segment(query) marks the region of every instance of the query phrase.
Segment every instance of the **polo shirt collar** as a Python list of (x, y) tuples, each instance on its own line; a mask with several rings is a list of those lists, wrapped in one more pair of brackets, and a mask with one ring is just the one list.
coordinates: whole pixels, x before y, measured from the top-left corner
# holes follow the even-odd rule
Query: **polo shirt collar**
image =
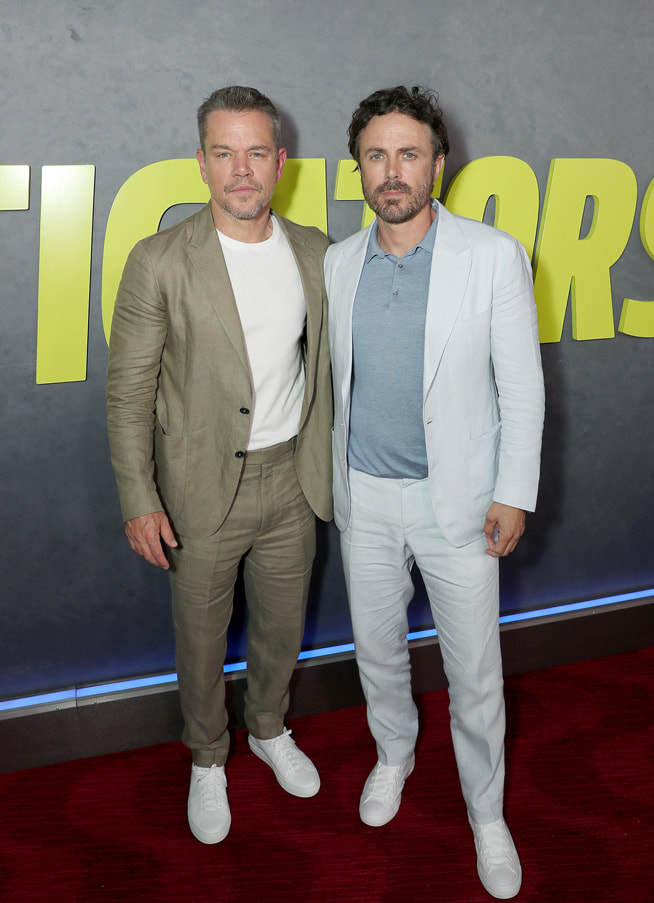
[[(425, 235), (405, 256), (415, 253), (420, 248), (432, 255), (435, 239), (436, 231), (438, 220), (438, 204), (432, 199), (431, 205), (436, 214), (432, 223), (428, 231)], [(393, 255), (383, 250), (380, 246), (377, 239), (378, 231), (378, 223), (376, 217), (372, 225), (367, 247), (365, 259), (365, 264), (369, 263), (374, 257), (382, 258)]]

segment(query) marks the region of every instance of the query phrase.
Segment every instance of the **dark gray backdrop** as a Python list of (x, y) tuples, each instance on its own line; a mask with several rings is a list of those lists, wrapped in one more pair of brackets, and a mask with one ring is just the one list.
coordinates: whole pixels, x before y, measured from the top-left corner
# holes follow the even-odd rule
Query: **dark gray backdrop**
[[(100, 285), (104, 232), (112, 200), (130, 174), (155, 161), (195, 155), (195, 108), (214, 88), (231, 83), (251, 84), (268, 93), (284, 112), (289, 156), (327, 158), (327, 197), (332, 198), (337, 160), (347, 156), (345, 130), (353, 107), (372, 89), (398, 83), (427, 85), (440, 91), (453, 142), (444, 185), (465, 162), (497, 153), (519, 157), (533, 167), (543, 196), (553, 157), (610, 157), (626, 162), (636, 173), (639, 190), (636, 222), (626, 252), (611, 271), (616, 327), (623, 298), (654, 299), (654, 268), (637, 235), (643, 192), (654, 175), (653, 92), (654, 15), (650, 0), (489, 0), (365, 0), (224, 0), (220, 2), (140, 0), (80, 4), (66, 0), (0, 0), (0, 164), (30, 164), (32, 175), (30, 210), (0, 213), (0, 461), (1, 560), (0, 698), (174, 669), (167, 579), (129, 552), (123, 533), (106, 443), (104, 385), (107, 350), (101, 322)], [(561, 343), (543, 346), (548, 402), (540, 503), (517, 554), (503, 565), (503, 611), (522, 610), (654, 585), (651, 533), (654, 341), (617, 334), (614, 340), (573, 342), (568, 315)], [(87, 163), (97, 166), (87, 382), (36, 386), (35, 375), (41, 166)], [(350, 639), (336, 532), (331, 524), (322, 528), (306, 641), (318, 646)], [(328, 201), (330, 238), (339, 240), (360, 227), (361, 203)], [(232, 632), (232, 658), (243, 654), (241, 613)], [(429, 620), (420, 597), (412, 615), (416, 627)]]

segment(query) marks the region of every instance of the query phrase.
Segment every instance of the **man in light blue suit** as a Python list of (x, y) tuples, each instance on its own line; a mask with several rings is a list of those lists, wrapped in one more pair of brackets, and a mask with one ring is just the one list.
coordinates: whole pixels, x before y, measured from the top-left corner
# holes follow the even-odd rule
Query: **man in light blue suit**
[(392, 819), (399, 809), (404, 782), (413, 770), (418, 718), (411, 692), (407, 608), (414, 593), (409, 570), (417, 563), (427, 590), (449, 683), (451, 730), (463, 794), (475, 840), (479, 876), (486, 890), (499, 899), (515, 896), (521, 885), (521, 864), (503, 815), (505, 717), (499, 631), (498, 559), (512, 552), (525, 528), (525, 512), (535, 508), (539, 475), (544, 392), (530, 264), (522, 245), (501, 231), (451, 214), (430, 196), (450, 145), (435, 94), (400, 87), (373, 93), (356, 110), (349, 128), (350, 152), (359, 166), (365, 199), (377, 216), (371, 227), (328, 249), (325, 264), (335, 405), (333, 453), (335, 521), (339, 529), (360, 676), (379, 760), (364, 785), (359, 814), (366, 824), (379, 827)]

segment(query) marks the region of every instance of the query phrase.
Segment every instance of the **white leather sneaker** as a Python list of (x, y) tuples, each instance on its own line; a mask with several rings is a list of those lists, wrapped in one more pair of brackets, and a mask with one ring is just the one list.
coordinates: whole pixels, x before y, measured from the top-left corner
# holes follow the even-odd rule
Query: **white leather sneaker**
[(271, 767), (279, 784), (289, 793), (296, 796), (306, 798), (311, 797), (318, 793), (320, 786), (320, 778), (315, 767), (309, 758), (297, 748), (295, 742), (291, 737), (291, 732), (285, 728), (283, 733), (275, 738), (267, 740), (261, 740), (249, 735), (248, 742), (253, 753)]
[(193, 763), (188, 801), (188, 821), (191, 832), (201, 843), (212, 844), (220, 842), (227, 836), (231, 823), (231, 814), (227, 798), (225, 768), (214, 764), (209, 768), (198, 767)]
[(477, 858), (478, 873), (482, 884), (489, 894), (499, 899), (508, 899), (516, 896), (521, 887), (522, 873), (519, 857), (509, 830), (503, 818), (488, 824), (478, 825), (469, 817), (474, 836)]
[(367, 825), (377, 827), (385, 824), (392, 820), (399, 810), (402, 792), (406, 779), (413, 772), (416, 758), (412, 755), (403, 765), (395, 766), (385, 766), (379, 760), (366, 780), (360, 800), (359, 812), (361, 820)]

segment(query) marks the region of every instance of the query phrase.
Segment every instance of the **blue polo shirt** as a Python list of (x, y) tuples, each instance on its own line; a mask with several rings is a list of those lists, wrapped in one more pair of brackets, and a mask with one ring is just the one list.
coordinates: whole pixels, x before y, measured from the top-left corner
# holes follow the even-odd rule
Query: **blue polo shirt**
[(399, 258), (382, 250), (378, 244), (376, 220), (371, 230), (364, 265), (356, 293), (353, 311), (353, 366), (348, 460), (353, 468), (379, 477), (424, 479), (428, 474), (423, 415), (424, 333), (432, 258), (438, 219), (437, 214), (425, 237), (412, 249)]

